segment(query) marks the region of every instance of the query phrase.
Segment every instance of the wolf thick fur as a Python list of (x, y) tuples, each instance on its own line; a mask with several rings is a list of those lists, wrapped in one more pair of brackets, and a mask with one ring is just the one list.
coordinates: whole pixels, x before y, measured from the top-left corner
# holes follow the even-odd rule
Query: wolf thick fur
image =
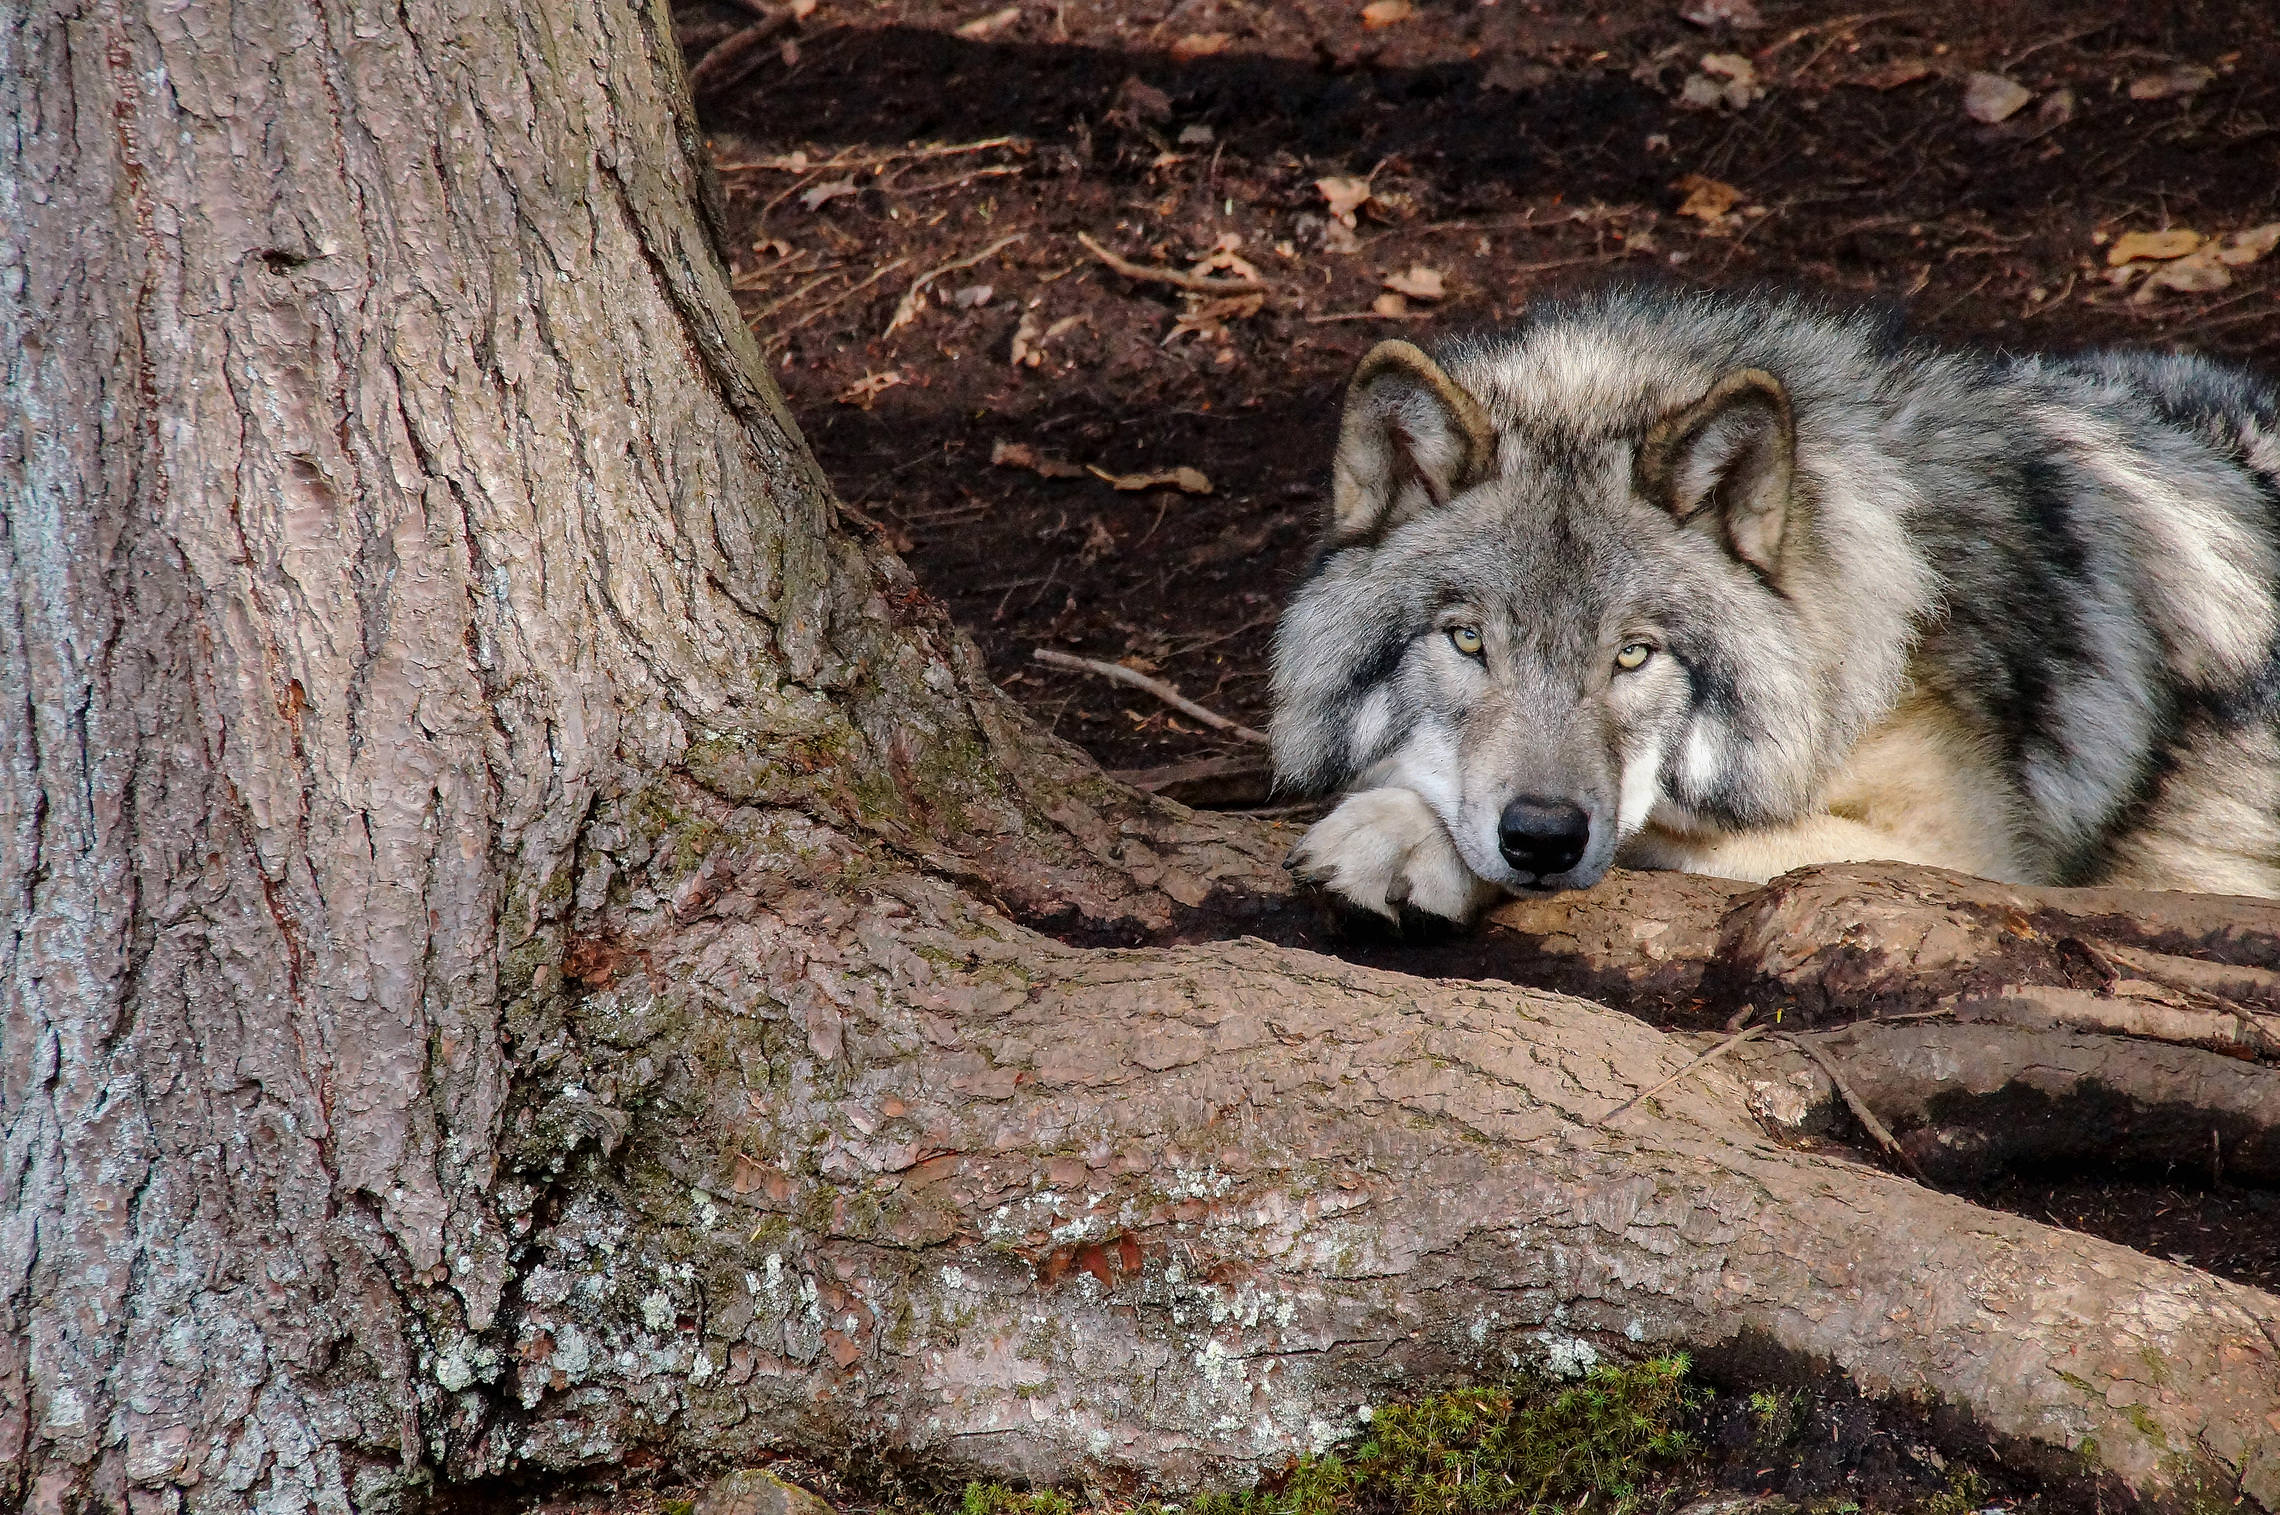
[(1939, 864), (1999, 879), (2280, 895), (2280, 395), (2254, 375), (2210, 361), (2129, 352), (2051, 359), (1949, 351), (1905, 339), (1894, 321), (1790, 298), (1616, 290), (1544, 311), (1516, 329), (1419, 350), (1382, 343), (1354, 377), (1335, 466), (1332, 517), (1318, 565), (1288, 606), (1276, 636), (1272, 736), (1279, 780), (1298, 791), (1352, 791), (1294, 850), (1292, 865), (1368, 908), (1465, 916), (1502, 890), (1589, 887), (1616, 861), (1760, 880), (1807, 863), (1881, 858)]

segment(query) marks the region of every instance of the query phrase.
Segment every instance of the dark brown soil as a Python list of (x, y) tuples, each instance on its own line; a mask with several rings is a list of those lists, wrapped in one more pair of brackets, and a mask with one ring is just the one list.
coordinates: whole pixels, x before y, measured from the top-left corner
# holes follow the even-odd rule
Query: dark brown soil
[[(1311, 549), (1342, 384), (1360, 353), (1383, 336), (1493, 325), (1559, 289), (1619, 277), (1722, 284), (1767, 281), (1904, 306), (1918, 328), (1948, 340), (2012, 348), (2140, 343), (2256, 359), (2280, 344), (2280, 255), (2235, 271), (2231, 288), (2136, 301), (2104, 277), (2112, 237), (2173, 226), (2220, 234), (2280, 219), (2280, 13), (2264, 4), (1950, 1), (1860, 10), (1763, 0), (1757, 29), (1682, 20), (1682, 0), (1615, 0), (1595, 9), (1511, 0), (1417, 0), (1408, 18), (1372, 30), (1358, 0), (1026, 2), (1007, 19), (993, 0), (826, 0), (799, 24), (697, 75), (741, 299), (799, 421), (855, 519), (894, 543), (1035, 717), (1121, 771), (1229, 760), (1183, 798), (1269, 806), (1260, 754), (1126, 687), (1034, 664), (1038, 647), (1127, 663), (1246, 725), (1263, 726), (1272, 621)], [(2280, 1214), (2264, 1191), (2035, 1175), (2005, 1177), (1974, 1198), (2278, 1287)], [(1793, 1460), (1717, 1481), (1827, 1499), (1874, 1462), (1875, 1422), (1816, 1399)], [(1078, 236), (1138, 265), (1185, 270), (1220, 248), (1254, 269), (1268, 296), (1254, 312), (1112, 271)], [(1705, 54), (1747, 55), (1767, 93), (1743, 108), (1687, 109), (1677, 97)], [(676, 16), (692, 61), (753, 25), (758, 4), (686, 0)], [(2017, 81), (2036, 98), (2002, 125), (1980, 125), (1961, 108), (1967, 75), (1985, 69)], [(1447, 294), (1394, 318), (1372, 313), (1388, 279), (1419, 266), (1441, 274)], [(1739, 192), (1720, 223), (1678, 213), (1692, 174)], [(1320, 179), (1367, 179), (1370, 194), (1349, 230), (1331, 219)], [(2198, 90), (2151, 100), (2141, 82), (2186, 65), (2210, 71)], [(1200, 469), (1209, 493), (1102, 479)]]

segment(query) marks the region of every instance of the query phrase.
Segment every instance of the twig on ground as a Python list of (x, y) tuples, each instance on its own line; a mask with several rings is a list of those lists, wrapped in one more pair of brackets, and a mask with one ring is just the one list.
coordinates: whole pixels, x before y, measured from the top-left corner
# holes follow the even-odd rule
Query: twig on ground
[(1427, 319), (1433, 314), (1429, 311), (1406, 311), (1395, 313), (1383, 313), (1374, 311), (1343, 312), (1305, 315), (1304, 319), (1307, 324), (1326, 324), (1339, 322), (1365, 320), (1405, 321)]
[(772, 171), (799, 174), (879, 167), (889, 163), (960, 155), (1003, 147), (1026, 149), (1030, 139), (1016, 135), (1002, 135), (968, 142), (951, 144), (932, 143), (880, 153), (842, 153), (821, 161), (810, 162), (800, 153), (750, 161), (716, 165), (716, 174)]
[(836, 295), (797, 320), (770, 333), (771, 341), (803, 327), (846, 302), (890, 273), (909, 262), (909, 258), (905, 255), (885, 264), (863, 280)]
[(974, 266), (1010, 245), (1025, 238), (1026, 232), (1014, 232), (997, 240), (980, 251), (943, 264), (921, 275), (911, 286), (897, 306), (882, 335), (890, 335), (916, 318), (928, 287), (942, 275)]
[(1876, 21), (1892, 19), (1915, 14), (1914, 7), (1870, 13), (1859, 13), (1796, 27), (1753, 55), (1755, 61), (1763, 63), (1795, 43), (1822, 32), (1842, 33)]
[(1750, 1026), (1742, 1029), (1692, 1059), (1673, 1074), (1653, 1085), (1636, 1093), (1590, 1123), (1594, 1127), (1602, 1127), (1637, 1104), (1670, 1088), (1695, 1071), (1742, 1044), (1758, 1037), (1764, 1033), (1764, 1027)]
[(2041, 50), (2080, 41), (2119, 24), (2119, 18), (2111, 18), (2092, 25), (2045, 38), (2002, 60), (2000, 66), (2004, 70), (2011, 69)]
[(1856, 1119), (1883, 1151), (1911, 1176), (1921, 1182), (1926, 1180), (1921, 1168), (1846, 1082), (1832, 1060), (1810, 1043), (1788, 1034), (1780, 1034), (1774, 1038), (1811, 1059), (1831, 1081), (1836, 1092)]
[(794, 304), (824, 284), (842, 275), (846, 271), (839, 269), (828, 270), (786, 295), (757, 310), (747, 317), (747, 324), (756, 326), (787, 306)]
[(2072, 294), (2079, 276), (2077, 272), (2069, 272), (2065, 284), (2057, 292), (2038, 304), (2031, 304), (2021, 315), (2022, 322), (2033, 319), (2065, 304)]
[(697, 98), (732, 84), (759, 61), (754, 55), (762, 45), (793, 23), (794, 15), (789, 8), (767, 14), (710, 49), (688, 73), (687, 82), (690, 97)]
[(1112, 252), (1083, 232), (1078, 232), (1075, 239), (1098, 259), (1116, 272), (1137, 280), (1162, 283), (1193, 293), (1226, 295), (1264, 293), (1267, 286), (1257, 280), (1225, 279), (1188, 273), (1180, 270), (1134, 263)]
[(917, 185), (892, 187), (884, 192), (895, 197), (914, 197), (959, 187), (979, 179), (1017, 175), (1024, 171), (1020, 164), (1002, 164), (988, 166), (949, 178), (931, 181)]
[(1081, 657), (1047, 648), (1033, 649), (1033, 660), (1048, 666), (1100, 676), (1140, 690), (1209, 727), (1245, 741), (1264, 745), (1268, 740), (1264, 733), (1240, 724), (1184, 696), (1168, 684), (1120, 664)]

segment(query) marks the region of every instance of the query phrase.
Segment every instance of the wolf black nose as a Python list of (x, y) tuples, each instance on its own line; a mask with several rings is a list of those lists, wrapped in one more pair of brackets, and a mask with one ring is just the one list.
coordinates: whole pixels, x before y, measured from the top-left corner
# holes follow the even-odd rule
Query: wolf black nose
[(1589, 818), (1581, 808), (1568, 801), (1524, 795), (1511, 801), (1501, 813), (1499, 827), (1500, 850), (1507, 862), (1517, 870), (1542, 877), (1564, 871), (1574, 866), (1585, 853), (1589, 837)]

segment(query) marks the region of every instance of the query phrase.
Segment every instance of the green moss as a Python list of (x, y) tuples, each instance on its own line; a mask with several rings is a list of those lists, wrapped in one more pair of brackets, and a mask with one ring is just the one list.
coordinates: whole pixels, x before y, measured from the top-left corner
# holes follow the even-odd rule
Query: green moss
[(1073, 1498), (1054, 1489), (1018, 1492), (999, 1484), (972, 1483), (967, 1485), (961, 1497), (959, 1515), (1076, 1515), (1079, 1507)]
[[(1575, 1384), (1555, 1389), (1527, 1384), (1443, 1393), (1378, 1411), (1366, 1438), (1343, 1458), (1354, 1484), (1407, 1515), (1456, 1515), (1465, 1511), (1515, 1511), (1573, 1507), (1588, 1494), (1597, 1508), (1624, 1511), (1635, 1506), (1648, 1473), (1683, 1456), (1690, 1443), (1676, 1423), (1687, 1406), (1686, 1359), (1673, 1356), (1626, 1367), (1603, 1365)], [(1320, 1476), (1312, 1493), (1317, 1502), (1333, 1493), (1336, 1480)]]
[[(1359, 1442), (1298, 1462), (1279, 1478), (1245, 1492), (1202, 1496), (1166, 1515), (1375, 1515), (1543, 1515), (1583, 1508), (1614, 1515), (1639, 1507), (1654, 1473), (1677, 1462), (1692, 1446), (1678, 1424), (1691, 1402), (1686, 1358), (1673, 1356), (1628, 1367), (1600, 1366), (1577, 1383), (1562, 1386), (1527, 1379), (1493, 1387), (1450, 1391), (1378, 1409)], [(1018, 1493), (995, 1484), (972, 1484), (965, 1489), (959, 1515), (1077, 1515), (1077, 1502), (1057, 1491)]]
[(2167, 1447), (2167, 1439), (2159, 1424), (2152, 1416), (2146, 1406), (2140, 1404), (2127, 1407), (2124, 1412), (2136, 1429), (2156, 1446)]
[(1802, 1391), (1786, 1393), (1772, 1390), (1759, 1390), (1750, 1394), (1745, 1402), (1757, 1429), (1759, 1445), (1773, 1449), (1784, 1447), (1796, 1437), (1810, 1408), (1809, 1396)]
[(1953, 1474), (1943, 1490), (1921, 1501), (1915, 1508), (1915, 1515), (1972, 1515), (1985, 1503), (1985, 1489), (1977, 1473), (1967, 1469)]

